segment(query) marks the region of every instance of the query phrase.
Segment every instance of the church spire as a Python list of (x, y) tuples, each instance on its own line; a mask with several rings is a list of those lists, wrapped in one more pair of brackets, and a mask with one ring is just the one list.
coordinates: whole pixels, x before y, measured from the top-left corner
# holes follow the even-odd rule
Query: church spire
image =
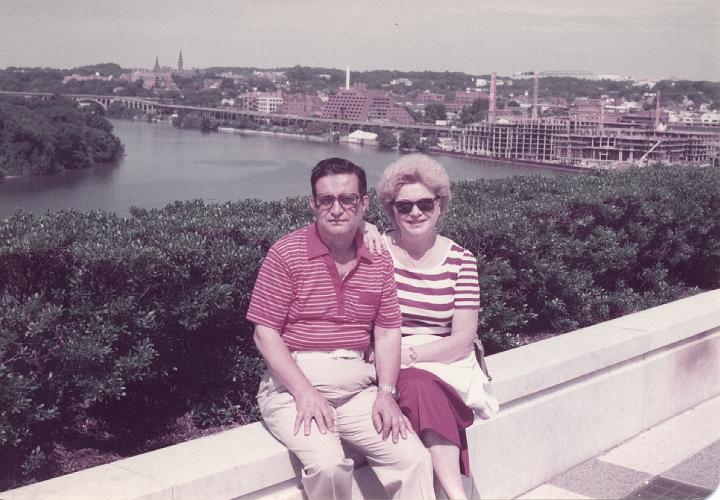
[(160, 70), (159, 61), (159, 59), (156, 55), (156, 59), (155, 64), (153, 68), (153, 71), (156, 72)]
[(178, 71), (183, 71), (183, 63), (182, 52), (180, 49), (178, 61), (178, 65), (177, 67)]

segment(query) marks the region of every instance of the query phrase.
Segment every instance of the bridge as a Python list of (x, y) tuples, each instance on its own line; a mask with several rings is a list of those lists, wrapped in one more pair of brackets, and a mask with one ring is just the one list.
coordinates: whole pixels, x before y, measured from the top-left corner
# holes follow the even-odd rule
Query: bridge
[(26, 92), (0, 91), (0, 96), (4, 95), (47, 100), (58, 96), (74, 100), (80, 104), (84, 103), (97, 105), (106, 112), (111, 103), (118, 102), (130, 109), (135, 109), (149, 114), (166, 115), (194, 112), (204, 118), (210, 118), (231, 123), (239, 123), (241, 119), (250, 119), (254, 124), (276, 125), (287, 126), (296, 124), (304, 127), (311, 123), (323, 123), (330, 124), (333, 131), (346, 134), (355, 130), (382, 129), (393, 131), (408, 130), (415, 131), (425, 136), (449, 137), (461, 134), (460, 130), (452, 127), (423, 124), (406, 125), (394, 123), (332, 119), (316, 117), (305, 117), (253, 111), (230, 107), (208, 107), (184, 105), (169, 103), (161, 99), (139, 97), (52, 93), (40, 92)]

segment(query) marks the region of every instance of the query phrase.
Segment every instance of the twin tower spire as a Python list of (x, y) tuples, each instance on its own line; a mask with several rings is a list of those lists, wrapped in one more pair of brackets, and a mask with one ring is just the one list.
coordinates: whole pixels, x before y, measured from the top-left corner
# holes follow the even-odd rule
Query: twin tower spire
[[(179, 71), (183, 71), (183, 61), (182, 52), (180, 49), (179, 56), (177, 66), (177, 70)], [(159, 59), (156, 55), (156, 60), (153, 69), (154, 72), (160, 71)]]

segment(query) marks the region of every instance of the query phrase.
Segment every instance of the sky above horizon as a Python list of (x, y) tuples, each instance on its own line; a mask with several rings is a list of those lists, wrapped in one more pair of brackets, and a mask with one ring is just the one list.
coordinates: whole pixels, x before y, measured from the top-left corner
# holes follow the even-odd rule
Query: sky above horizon
[(720, 81), (720, 1), (710, 0), (449, 0), (445, 2), (409, 0), (365, 0), (358, 2), (331, 0), (219, 0), (201, 3), (195, 0), (121, 0), (0, 0), (0, 68), (11, 66), (68, 68), (111, 61), (127, 68), (152, 66), (157, 56), (161, 64), (175, 67), (181, 49), (186, 68), (216, 66), (273, 68), (299, 65), (331, 68), (460, 71), (471, 74), (486, 74), (495, 71), (508, 77), (517, 71), (585, 71), (597, 74), (614, 74), (643, 78), (675, 78)]

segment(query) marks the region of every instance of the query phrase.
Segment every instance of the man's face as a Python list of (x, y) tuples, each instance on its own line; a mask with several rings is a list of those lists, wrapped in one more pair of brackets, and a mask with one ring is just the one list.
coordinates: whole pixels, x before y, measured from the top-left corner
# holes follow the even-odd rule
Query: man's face
[(358, 177), (354, 174), (337, 174), (322, 177), (316, 181), (315, 188), (317, 194), (314, 199), (310, 198), (310, 205), (314, 211), (319, 231), (328, 235), (349, 235), (354, 236), (360, 225), (368, 205), (368, 196), (360, 196)]

